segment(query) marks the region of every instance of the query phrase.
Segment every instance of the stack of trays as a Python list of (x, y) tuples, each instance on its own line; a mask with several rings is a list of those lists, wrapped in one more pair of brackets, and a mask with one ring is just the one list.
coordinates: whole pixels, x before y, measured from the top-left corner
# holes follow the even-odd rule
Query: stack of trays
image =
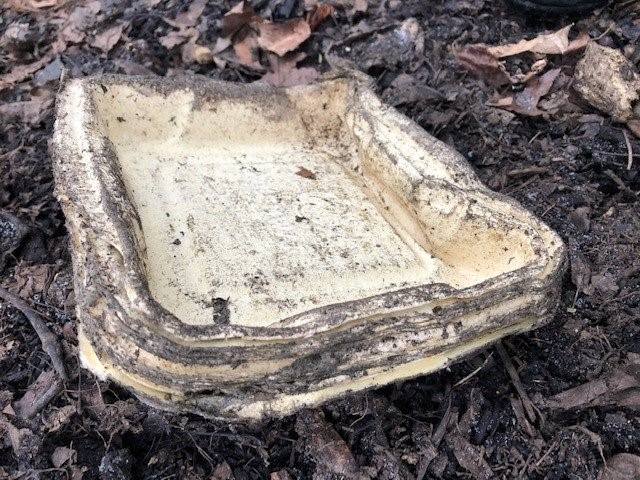
[(104, 76), (68, 81), (59, 97), (53, 147), (57, 194), (67, 219), (73, 259), (82, 364), (98, 375), (114, 379), (147, 402), (165, 409), (196, 412), (209, 417), (252, 420), (285, 415), (345, 394), (432, 372), (507, 335), (533, 328), (551, 319), (559, 301), (559, 288), (565, 265), (565, 248), (558, 236), (519, 204), (484, 187), (461, 156), (390, 107), (383, 105), (358, 74), (327, 76), (314, 85), (277, 89), (261, 84), (241, 85), (193, 78), (177, 79)]

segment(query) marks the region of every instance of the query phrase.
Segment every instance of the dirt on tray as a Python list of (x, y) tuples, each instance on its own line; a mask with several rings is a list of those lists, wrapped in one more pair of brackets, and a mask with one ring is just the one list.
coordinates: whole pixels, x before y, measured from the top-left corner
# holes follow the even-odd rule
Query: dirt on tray
[[(631, 83), (640, 68), (640, 3), (626, 0), (578, 18), (531, 16), (499, 0), (330, 0), (324, 1), (262, 0), (243, 5), (216, 0), (6, 0), (0, 8), (0, 304), (0, 478), (103, 479), (411, 479), (444, 478), (621, 479), (640, 478), (640, 145), (640, 106), (631, 97), (629, 116), (621, 120), (590, 106), (572, 87), (576, 65), (585, 52), (577, 42), (567, 51), (561, 35), (572, 41), (581, 37), (621, 53), (625, 71), (619, 75)], [(249, 427), (154, 410), (114, 384), (97, 379), (79, 367), (71, 265), (63, 216), (56, 202), (48, 146), (53, 126), (53, 109), (60, 78), (103, 73), (138, 75), (199, 75), (238, 82), (266, 81), (278, 86), (310, 82), (326, 70), (355, 67), (373, 76), (379, 95), (437, 137), (462, 152), (490, 188), (512, 196), (558, 231), (569, 247), (571, 268), (564, 281), (561, 306), (552, 324), (528, 334), (512, 337), (443, 371), (376, 390), (355, 394), (294, 416)], [(564, 53), (539, 51), (550, 38), (536, 40), (537, 47), (508, 56), (522, 39), (535, 39), (546, 33)], [(54, 336), (47, 338), (31, 324), (34, 309)], [(61, 369), (50, 360), (60, 346), (67, 380), (61, 381)]]

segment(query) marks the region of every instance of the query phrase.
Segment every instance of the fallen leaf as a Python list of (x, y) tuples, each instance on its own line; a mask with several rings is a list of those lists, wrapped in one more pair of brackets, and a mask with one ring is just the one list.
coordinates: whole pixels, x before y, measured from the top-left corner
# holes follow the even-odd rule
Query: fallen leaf
[(298, 172), (297, 170), (296, 174), (304, 178), (315, 180), (316, 178), (316, 174), (309, 170), (304, 167), (300, 166)]
[(600, 471), (598, 477), (599, 480), (635, 480), (640, 478), (640, 456), (629, 453), (620, 453), (608, 459)]
[(496, 59), (496, 57), (490, 53), (487, 46), (482, 44), (473, 44), (454, 50), (454, 54), (459, 63), (465, 68), (488, 83), (496, 87), (512, 83), (504, 65)]
[(222, 25), (220, 35), (223, 38), (231, 38), (244, 27), (257, 19), (262, 20), (261, 18), (256, 16), (252, 7), (246, 1), (242, 1), (237, 4), (228, 12), (224, 16), (222, 20)]
[(560, 72), (560, 69), (552, 69), (539, 77), (535, 77), (528, 81), (525, 88), (520, 92), (487, 103), (488, 106), (493, 106), (517, 113), (527, 116), (538, 116), (549, 112), (538, 109), (538, 104), (541, 98), (549, 93), (554, 81)]
[(262, 48), (282, 56), (288, 52), (294, 50), (303, 42), (310, 37), (311, 31), (309, 24), (304, 19), (294, 19), (280, 23), (262, 22), (256, 26), (259, 32), (257, 39), (258, 45)]
[(46, 64), (50, 62), (55, 56), (54, 52), (49, 54), (32, 63), (24, 65), (19, 65), (12, 68), (10, 72), (0, 76), (0, 91), (10, 86), (21, 82), (40, 69)]
[(368, 9), (368, 4), (367, 0), (354, 0), (352, 10), (352, 14), (359, 13), (365, 13)]
[(125, 26), (124, 23), (120, 23), (106, 30), (95, 36), (92, 45), (106, 53), (107, 53), (117, 44), (121, 37)]
[(358, 470), (358, 466), (347, 444), (326, 420), (321, 410), (306, 410), (297, 415), (295, 429), (299, 436), (304, 441), (305, 451), (313, 460), (316, 464), (325, 468), (330, 472), (348, 478), (354, 478)]
[(50, 411), (43, 414), (42, 420), (49, 433), (59, 430), (62, 426), (66, 425), (77, 410), (75, 405), (67, 405), (60, 408), (55, 408)]
[(259, 62), (259, 47), (257, 39), (254, 35), (248, 35), (241, 41), (233, 45), (234, 52), (239, 62), (243, 65), (258, 71), (264, 71), (265, 67)]
[(488, 480), (494, 477), (494, 473), (487, 462), (484, 457), (484, 452), (482, 447), (473, 445), (461, 435), (453, 432), (446, 436), (446, 442), (453, 452), (456, 459), (461, 467), (471, 473), (472, 477), (478, 480)]
[[(335, 9), (332, 5), (319, 3), (310, 11), (306, 14), (306, 20), (311, 30), (315, 30), (325, 19), (333, 14)], [(366, 9), (366, 1), (365, 3), (365, 11)]]
[(548, 34), (542, 34), (531, 40), (522, 40), (514, 44), (510, 44), (492, 47), (488, 47), (487, 51), (496, 58), (502, 58), (515, 55), (526, 52), (546, 54), (566, 54), (575, 52), (585, 47), (589, 40), (588, 35), (584, 33), (580, 34), (576, 39), (569, 42), (568, 35), (573, 23), (555, 32)]
[(283, 469), (275, 472), (272, 472), (269, 477), (269, 480), (293, 480), (293, 478), (288, 472), (288, 471)]
[(190, 2), (189, 7), (185, 12), (180, 13), (176, 16), (174, 21), (178, 26), (189, 27), (195, 26), (198, 22), (207, 4), (207, 0), (194, 0)]
[(626, 124), (628, 129), (630, 130), (632, 134), (638, 138), (640, 138), (640, 119), (630, 119), (632, 120), (628, 120)]
[(587, 260), (583, 253), (578, 250), (576, 246), (570, 244), (569, 255), (570, 261), (571, 279), (576, 287), (576, 299), (579, 292), (581, 292), (590, 295), (592, 290), (589, 286), (591, 278), (591, 269)]
[(274, 86), (282, 87), (307, 84), (311, 83), (319, 76), (319, 72), (315, 69), (310, 67), (297, 68), (296, 64), (306, 58), (306, 54), (301, 52), (289, 54), (284, 57), (279, 57), (274, 54), (269, 55), (270, 70), (261, 79)]
[(77, 450), (62, 446), (60, 446), (55, 449), (50, 458), (52, 463), (55, 468), (59, 468), (67, 462), (71, 463), (75, 463), (76, 455), (76, 451)]
[(9, 2), (8, 7), (11, 9), (19, 11), (36, 11), (42, 9), (56, 7), (60, 6), (65, 3), (65, 0), (13, 0)]
[(231, 468), (227, 462), (223, 461), (223, 462), (217, 465), (212, 474), (211, 480), (233, 480), (234, 478), (233, 472)]
[(43, 112), (52, 104), (53, 99), (49, 98), (50, 99), (40, 99), (25, 101), (2, 104), (0, 104), (0, 115), (5, 123), (14, 122), (35, 124), (41, 121)]

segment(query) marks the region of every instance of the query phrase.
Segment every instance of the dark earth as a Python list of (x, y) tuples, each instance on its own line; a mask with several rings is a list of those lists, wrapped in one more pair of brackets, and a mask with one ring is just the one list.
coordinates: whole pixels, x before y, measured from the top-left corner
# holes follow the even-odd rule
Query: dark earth
[[(184, 46), (191, 40), (212, 50), (220, 34), (220, 18), (234, 3), (210, 0), (195, 19), (184, 18), (190, 2), (183, 0), (5, 1), (0, 8), (0, 263), (2, 288), (22, 298), (41, 315), (62, 350), (69, 379), (62, 385), (35, 329), (14, 300), (0, 303), (0, 479), (37, 478), (50, 479), (322, 479), (345, 478), (414, 479), (435, 478), (632, 479), (640, 476), (640, 141), (620, 124), (581, 101), (571, 89), (575, 61), (582, 55), (547, 55), (548, 67), (562, 68), (546, 101), (557, 106), (534, 118), (485, 105), (495, 95), (522, 92), (521, 84), (496, 89), (462, 68), (451, 51), (454, 46), (480, 42), (492, 45), (511, 43), (576, 22), (572, 32), (587, 32), (595, 42), (621, 51), (637, 71), (640, 64), (640, 3), (626, 1), (578, 18), (533, 18), (499, 0), (374, 1), (328, 2), (336, 8), (298, 49), (309, 55), (300, 65), (324, 71), (342, 66), (357, 68), (374, 77), (378, 94), (437, 137), (462, 152), (490, 188), (514, 197), (559, 232), (569, 247), (571, 268), (564, 281), (561, 306), (551, 324), (528, 334), (511, 337), (443, 371), (373, 391), (356, 394), (297, 415), (248, 427), (151, 409), (113, 383), (99, 381), (78, 365), (71, 264), (64, 219), (55, 198), (48, 143), (52, 133), (54, 98), (62, 71), (71, 78), (104, 72), (155, 75), (199, 74), (212, 78), (243, 82), (257, 81), (263, 74), (232, 61), (196, 63)], [(263, 0), (252, 3), (258, 16), (274, 20), (303, 17), (304, 1)], [(390, 37), (407, 18), (414, 18), (422, 30), (403, 44), (394, 44)], [(526, 71), (534, 56), (526, 53), (506, 60), (509, 72)], [(184, 33), (174, 46), (164, 38), (172, 32)], [(110, 39), (98, 34), (117, 25)]]

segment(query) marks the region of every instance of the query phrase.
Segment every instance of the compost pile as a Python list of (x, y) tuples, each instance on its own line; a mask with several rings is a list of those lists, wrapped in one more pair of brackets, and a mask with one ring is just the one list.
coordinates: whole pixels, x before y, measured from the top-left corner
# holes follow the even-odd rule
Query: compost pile
[[(148, 478), (232, 479), (433, 478), (639, 478), (640, 466), (640, 110), (638, 103), (640, 56), (640, 4), (626, 0), (582, 18), (529, 18), (500, 1), (469, 0), (421, 1), (336, 0), (324, 2), (281, 0), (236, 3), (198, 0), (8, 0), (0, 13), (0, 269), (0, 478), (105, 479)], [(552, 324), (526, 335), (515, 336), (439, 373), (356, 395), (283, 419), (249, 427), (150, 409), (118, 386), (95, 378), (79, 367), (71, 267), (64, 218), (54, 198), (48, 143), (52, 133), (54, 100), (61, 78), (103, 73), (168, 76), (197, 74), (235, 82), (262, 81), (281, 86), (313, 82), (323, 71), (355, 68), (373, 76), (379, 96), (466, 156), (488, 187), (515, 198), (559, 232), (569, 247), (570, 272), (564, 280), (561, 307)]]

